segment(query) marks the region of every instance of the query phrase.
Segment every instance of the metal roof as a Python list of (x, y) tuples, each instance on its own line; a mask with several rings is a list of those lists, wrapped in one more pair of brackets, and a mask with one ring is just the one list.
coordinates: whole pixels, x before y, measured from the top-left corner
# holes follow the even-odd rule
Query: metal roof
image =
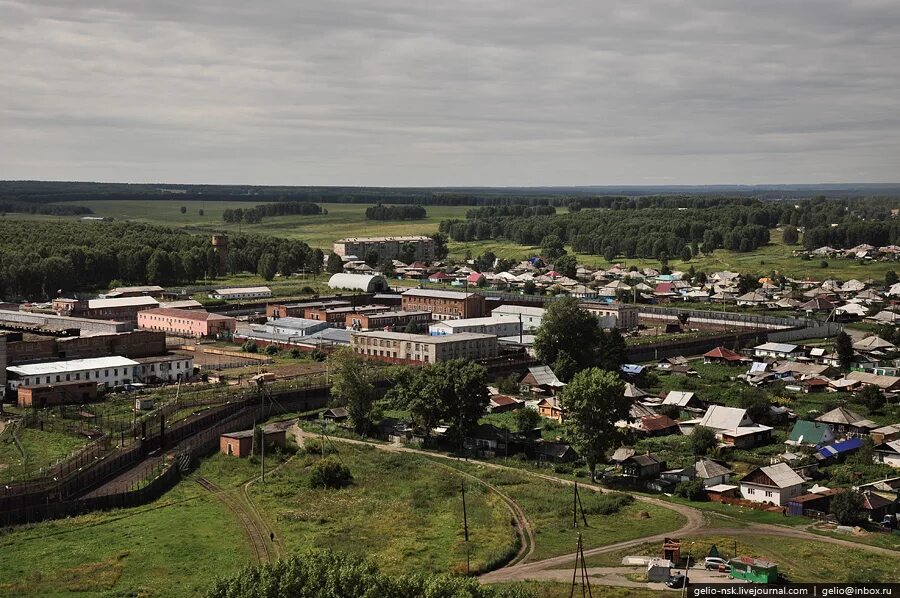
[(757, 346), (754, 348), (755, 350), (779, 352), (784, 353), (790, 353), (797, 349), (797, 345), (784, 343), (768, 342)]
[(662, 404), (665, 405), (673, 405), (681, 407), (686, 407), (695, 396), (695, 392), (683, 391), (670, 391), (666, 396)]
[(149, 305), (156, 306), (160, 305), (154, 298), (147, 296), (141, 296), (137, 297), (112, 298), (106, 299), (92, 299), (88, 301), (88, 309), (98, 309), (124, 307), (141, 306)]
[(694, 468), (697, 475), (701, 478), (706, 479), (731, 474), (732, 470), (710, 459), (701, 459), (695, 463)]
[(76, 372), (87, 370), (136, 366), (139, 362), (120, 356), (93, 358), (20, 365), (7, 367), (7, 371), (23, 376), (34, 376), (63, 373)]
[(411, 289), (402, 293), (403, 296), (416, 297), (422, 297), (459, 300), (465, 299), (476, 295), (476, 293), (471, 293), (452, 291), (447, 291), (427, 289)]
[(785, 463), (779, 463), (772, 465), (759, 468), (778, 488), (784, 488), (796, 485), (802, 484), (803, 480), (790, 466)]
[(542, 365), (538, 366), (529, 367), (529, 372), (535, 380), (538, 385), (556, 386), (561, 387), (566, 385), (561, 382), (550, 367), (546, 365)]
[(256, 293), (271, 293), (271, 288), (264, 286), (260, 286), (258, 287), (243, 287), (229, 288), (215, 289), (214, 293), (221, 295), (237, 294)]
[(470, 332), (466, 332), (449, 335), (439, 335), (435, 336), (397, 332), (385, 331), (365, 331), (361, 332), (352, 332), (352, 336), (360, 336), (411, 342), (416, 342), (429, 344), (448, 343), (464, 341), (496, 339), (495, 335)]
[(736, 430), (743, 423), (750, 422), (745, 409), (736, 408), (717, 405), (710, 405), (699, 424), (700, 426), (707, 427), (718, 430)]

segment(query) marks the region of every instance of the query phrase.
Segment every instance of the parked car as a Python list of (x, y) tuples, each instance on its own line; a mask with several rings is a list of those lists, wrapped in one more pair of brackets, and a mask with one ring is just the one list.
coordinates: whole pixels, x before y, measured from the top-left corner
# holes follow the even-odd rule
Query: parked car
[(683, 588), (689, 584), (689, 579), (681, 574), (675, 574), (670, 576), (666, 582), (666, 586), (670, 588), (677, 589)]
[(719, 557), (706, 557), (704, 561), (704, 565), (706, 570), (721, 570), (722, 566), (727, 566), (728, 564), (726, 560)]

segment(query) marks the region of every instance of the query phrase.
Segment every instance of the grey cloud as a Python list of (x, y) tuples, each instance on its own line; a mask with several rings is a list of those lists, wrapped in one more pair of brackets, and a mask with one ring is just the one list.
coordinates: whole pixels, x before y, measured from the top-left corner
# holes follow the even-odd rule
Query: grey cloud
[(834, 182), (854, 180), (895, 181), (900, 147), (896, 107), (900, 94), (900, 4), (893, 1), (782, 0), (512, 1), (436, 3), (350, 0), (323, 2), (245, 1), (0, 0), (0, 178), (367, 185), (480, 185), (776, 182)]

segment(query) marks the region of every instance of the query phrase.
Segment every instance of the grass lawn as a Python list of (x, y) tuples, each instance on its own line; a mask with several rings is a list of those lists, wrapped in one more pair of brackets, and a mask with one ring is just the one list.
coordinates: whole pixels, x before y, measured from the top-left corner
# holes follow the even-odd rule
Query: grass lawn
[[(516, 583), (492, 584), (491, 587), (504, 588), (521, 587), (531, 592), (535, 598), (571, 598), (571, 585), (567, 583), (536, 581), (525, 581)], [(674, 594), (646, 589), (608, 586), (595, 586), (591, 588), (594, 596), (605, 598), (657, 598), (664, 595), (673, 596)], [(576, 589), (576, 596), (580, 596), (580, 581)]]
[(34, 428), (24, 428), (19, 431), (18, 435), (27, 455), (27, 460), (23, 459), (21, 453), (7, 431), (0, 443), (0, 480), (7, 480), (11, 478), (18, 478), (37, 472), (40, 468), (49, 466), (87, 443), (88, 438), (59, 431), (41, 430)]
[[(290, 552), (313, 548), (330, 548), (374, 559), (386, 572), (466, 572), (466, 545), (463, 538), (463, 518), (460, 488), (463, 477), (416, 455), (391, 453), (367, 447), (335, 443), (339, 451), (337, 458), (348, 466), (355, 479), (352, 485), (339, 491), (306, 488), (309, 466), (319, 457), (297, 456), (268, 477), (265, 485), (253, 484), (251, 497)], [(481, 485), (468, 481), (466, 485), (467, 512), (470, 531), (469, 547), (472, 571), (481, 570), (515, 552), (517, 541), (508, 510), (499, 498)]]
[(0, 560), (0, 596), (140, 596), (145, 597), (202, 595), (218, 576), (235, 572), (250, 562), (251, 556), (240, 527), (221, 503), (194, 482), (185, 481), (154, 503), (137, 508), (99, 513), (8, 530), (0, 534), (0, 551), (9, 557)]
[(674, 511), (653, 505), (635, 502), (610, 515), (591, 513), (602, 499), (594, 492), (587, 490), (579, 491), (588, 520), (589, 528), (580, 527), (576, 530), (572, 526), (572, 510), (573, 488), (512, 471), (489, 468), (481, 465), (460, 463), (465, 470), (492, 484), (519, 504), (523, 509), (534, 530), (536, 548), (530, 560), (537, 560), (575, 552), (578, 531), (583, 534), (585, 548), (591, 548), (677, 529), (685, 523), (683, 517)]
[[(786, 574), (790, 582), (837, 582), (900, 582), (900, 570), (894, 557), (878, 555), (860, 550), (827, 543), (779, 537), (741, 535), (736, 537), (720, 536), (706, 536), (682, 538), (682, 555), (689, 550), (695, 559), (705, 557), (712, 544), (716, 545), (721, 554), (730, 558), (734, 554), (735, 542), (738, 554), (771, 560), (777, 564), (780, 572)], [(662, 547), (658, 544), (645, 544), (620, 551), (586, 558), (588, 566), (621, 566), (621, 558), (631, 555), (659, 555)]]

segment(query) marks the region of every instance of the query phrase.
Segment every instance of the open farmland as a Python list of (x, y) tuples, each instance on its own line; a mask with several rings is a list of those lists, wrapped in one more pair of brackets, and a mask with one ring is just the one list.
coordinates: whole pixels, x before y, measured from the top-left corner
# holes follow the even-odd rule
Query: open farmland
[[(449, 218), (464, 218), (468, 206), (427, 206), (427, 219), (397, 222), (367, 220), (364, 211), (373, 204), (319, 204), (329, 213), (320, 215), (292, 215), (264, 218), (260, 224), (228, 224), (223, 221), (222, 214), (225, 209), (250, 208), (267, 202), (261, 199), (256, 201), (186, 201), (175, 198), (162, 200), (103, 200), (78, 202), (93, 210), (95, 216), (177, 227), (200, 232), (224, 231), (229, 232), (249, 232), (302, 240), (315, 248), (330, 250), (334, 241), (339, 238), (349, 236), (394, 235), (422, 235), (436, 232), (440, 221)], [(180, 211), (181, 206), (188, 208), (184, 215)]]

